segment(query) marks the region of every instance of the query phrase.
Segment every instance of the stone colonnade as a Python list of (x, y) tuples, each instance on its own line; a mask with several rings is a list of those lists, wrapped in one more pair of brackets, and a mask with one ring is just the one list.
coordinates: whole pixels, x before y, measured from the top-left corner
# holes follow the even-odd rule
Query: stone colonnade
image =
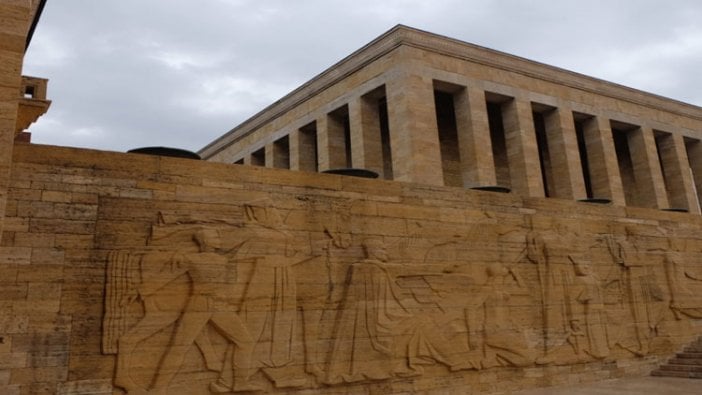
[(381, 178), (434, 185), (449, 185), (473, 188), (500, 186), (527, 197), (553, 197), (567, 199), (607, 199), (616, 205), (683, 210), (700, 214), (697, 190), (702, 191), (702, 150), (700, 141), (683, 135), (679, 130), (657, 130), (644, 119), (623, 121), (590, 111), (576, 111), (565, 101), (556, 99), (547, 104), (536, 101), (522, 91), (512, 95), (490, 91), (477, 84), (455, 84), (408, 72), (397, 72), (372, 89), (346, 96), (346, 101), (332, 110), (314, 114), (301, 126), (279, 131), (274, 141), (261, 142), (257, 149), (242, 152), (235, 163), (308, 171), (322, 171), (339, 168), (362, 168), (376, 171)]

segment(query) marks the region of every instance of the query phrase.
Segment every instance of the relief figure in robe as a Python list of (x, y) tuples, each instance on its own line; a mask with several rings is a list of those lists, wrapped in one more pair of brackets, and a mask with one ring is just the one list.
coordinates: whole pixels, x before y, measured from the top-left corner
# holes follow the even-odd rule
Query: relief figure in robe
[(575, 274), (573, 284), (569, 286), (571, 308), (569, 320), (574, 333), (583, 333), (585, 345), (573, 344), (577, 355), (583, 353), (595, 359), (603, 359), (609, 355), (609, 350), (607, 338), (607, 327), (602, 294), (601, 282), (593, 272), (590, 262), (582, 259), (578, 260), (571, 258)]
[[(300, 375), (295, 369), (293, 345), (296, 328), (303, 326), (307, 354), (305, 370), (318, 376), (323, 373), (316, 358), (317, 352), (313, 347), (318, 339), (317, 329), (321, 315), (320, 309), (306, 309), (301, 296), (309, 295), (307, 288), (313, 284), (326, 300), (327, 286), (318, 284), (298, 275), (297, 271), (308, 269), (318, 256), (309, 251), (309, 240), (301, 240), (288, 230), (280, 213), (269, 199), (246, 203), (244, 207), (246, 221), (240, 229), (242, 243), (234, 258), (241, 262), (246, 261), (252, 264), (251, 272), (246, 282), (242, 305), (239, 313), (257, 345), (253, 363), (278, 387), (301, 387), (309, 385), (304, 374)], [(229, 379), (224, 371), (217, 382), (219, 387), (228, 387)], [(298, 309), (302, 310), (303, 320), (298, 320)]]
[(437, 325), (428, 317), (412, 313), (397, 286), (390, 269), (409, 269), (401, 265), (391, 264), (382, 241), (375, 239), (368, 239), (363, 242), (365, 258), (355, 263), (349, 268), (346, 293), (337, 315), (333, 347), (330, 357), (327, 383), (332, 384), (344, 382), (385, 379), (395, 376), (411, 376), (421, 374), (423, 370), (421, 365), (439, 362), (454, 370), (472, 368), (467, 363), (459, 360), (461, 346), (450, 343)]
[(529, 349), (522, 331), (512, 323), (510, 316), (510, 293), (505, 290), (512, 280), (518, 287), (522, 287), (522, 280), (515, 272), (498, 262), (491, 262), (486, 269), (487, 279), (477, 295), (469, 295), (476, 300), (474, 305), (468, 308), (466, 312), (471, 346), (471, 364), (477, 369), (485, 369), (500, 366), (514, 366), (521, 367), (531, 365), (534, 360), (533, 352)]
[(606, 240), (611, 255), (614, 261), (619, 267), (620, 283), (622, 287), (624, 300), (627, 304), (633, 323), (632, 323), (636, 344), (632, 346), (624, 334), (619, 334), (614, 340), (619, 346), (639, 356), (648, 355), (651, 339), (656, 336), (658, 321), (655, 305), (665, 299), (662, 289), (658, 285), (655, 277), (649, 271), (648, 265), (642, 261), (636, 245), (633, 241), (633, 237), (628, 230), (626, 236), (620, 237), (609, 236)]
[(666, 276), (671, 297), (669, 306), (675, 315), (676, 319), (680, 320), (685, 316), (696, 319), (702, 319), (702, 303), (700, 299), (690, 287), (694, 284), (702, 285), (702, 277), (695, 274), (687, 265), (688, 258), (684, 240), (677, 240), (673, 238), (669, 238), (669, 248), (664, 261)]

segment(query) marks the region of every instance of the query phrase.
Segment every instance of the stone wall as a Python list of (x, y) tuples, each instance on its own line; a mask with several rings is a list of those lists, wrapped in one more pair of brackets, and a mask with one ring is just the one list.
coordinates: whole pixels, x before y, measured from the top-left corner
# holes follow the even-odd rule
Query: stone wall
[(139, 392), (147, 388), (187, 394), (260, 388), (273, 393), (311, 388), (322, 393), (492, 392), (645, 374), (702, 331), (701, 217), (681, 213), (608, 206), (423, 185), (108, 152), (19, 144), (15, 148), (5, 228), (0, 249), (0, 394)]

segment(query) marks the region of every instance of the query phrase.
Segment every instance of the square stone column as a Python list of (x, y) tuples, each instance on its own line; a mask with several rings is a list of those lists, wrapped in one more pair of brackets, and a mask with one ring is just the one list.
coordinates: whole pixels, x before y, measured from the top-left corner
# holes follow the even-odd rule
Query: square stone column
[(253, 161), (252, 154), (248, 154), (243, 157), (244, 162), (244, 165), (253, 165)]
[(289, 135), (289, 145), (290, 151), (289, 155), (290, 165), (290, 169), (298, 171), (303, 170), (299, 167), (301, 167), (301, 158), (305, 153), (301, 152), (301, 147), (300, 136), (301, 132), (298, 130), (293, 130)]
[(545, 127), (553, 182), (553, 197), (568, 199), (578, 199), (587, 198), (586, 194), (574, 120), (572, 112), (569, 108), (557, 108), (544, 115)]
[(454, 105), (461, 162), (461, 170), (463, 181), (463, 186), (467, 188), (479, 186), (488, 186), (497, 184), (488, 116), (485, 93), (482, 89), (469, 86), (454, 95)]
[(679, 134), (668, 134), (658, 140), (658, 148), (663, 168), (670, 207), (687, 209), (689, 212), (699, 214), (699, 210), (694, 189), (694, 182), (691, 172), (683, 136)]
[(583, 131), (590, 173), (590, 179), (593, 196), (595, 198), (606, 198), (611, 200), (614, 205), (622, 206), (626, 205), (622, 182), (618, 165), (616, 153), (609, 120), (603, 117), (593, 117), (583, 122)]
[(315, 122), (304, 128), (298, 129), (290, 133), (289, 137), (290, 159), (290, 166), (291, 170), (295, 170), (313, 172), (317, 172), (317, 144), (316, 129)]
[(627, 132), (628, 141), (636, 186), (636, 204), (643, 207), (663, 209), (669, 207), (666, 191), (656, 146), (653, 130), (648, 127), (643, 127)]
[(356, 97), (349, 102), (350, 139), (351, 143), (352, 163), (354, 168), (361, 168), (371, 170), (378, 173), (380, 178), (383, 179), (383, 163), (382, 146), (380, 124), (380, 117), (377, 100), (373, 97)]
[(267, 143), (265, 146), (265, 167), (269, 168), (273, 168), (275, 163), (274, 162), (275, 148), (274, 143)]
[(317, 119), (317, 133), (318, 163), (319, 171), (346, 167), (346, 154), (344, 132), (344, 125), (337, 121), (332, 114), (324, 114)]
[[(698, 140), (683, 138), (686, 152), (689, 164), (688, 172), (692, 171), (692, 177), (695, 188), (696, 196), (694, 207), (698, 207), (701, 200), (702, 202), (702, 141)], [(700, 210), (696, 209), (690, 212), (697, 212)]]
[(386, 84), (389, 129), (394, 179), (399, 181), (414, 182), (432, 185), (443, 185), (443, 175), (434, 96), (433, 82), (431, 78), (424, 76), (410, 74), (406, 71), (402, 71)]
[(517, 194), (533, 197), (544, 197), (544, 189), (535, 130), (534, 125), (531, 105), (529, 101), (515, 97), (502, 105), (502, 114), (511, 181), (512, 191)]

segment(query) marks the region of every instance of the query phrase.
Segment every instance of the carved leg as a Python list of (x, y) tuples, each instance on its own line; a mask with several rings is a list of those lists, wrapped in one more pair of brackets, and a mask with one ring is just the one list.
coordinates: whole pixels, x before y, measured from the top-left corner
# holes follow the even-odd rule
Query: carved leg
[(212, 344), (209, 337), (205, 331), (203, 331), (195, 338), (195, 344), (201, 352), (203, 356), (205, 363), (206, 367), (210, 370), (219, 372), (223, 369), (222, 365), (223, 365), (222, 361), (216, 357)]
[(164, 391), (180, 368), (186, 353), (194, 343), (196, 337), (200, 334), (212, 315), (212, 313), (204, 312), (191, 312), (187, 311), (183, 313), (174, 335), (172, 344), (167, 351), (157, 372), (153, 388), (155, 392), (160, 391)]
[(255, 343), (249, 331), (239, 316), (231, 312), (225, 313), (216, 313), (212, 315), (211, 322), (229, 341), (235, 344), (237, 348), (234, 351), (232, 368), (234, 372), (234, 384), (232, 390), (236, 392), (241, 391), (259, 391), (263, 389), (249, 382), (250, 376), (255, 372), (251, 365), (251, 361)]
[(320, 365), (318, 348), (319, 334), (319, 325), (321, 321), (323, 311), (319, 309), (307, 309), (303, 308), (303, 324), (305, 355), (305, 368), (306, 372), (315, 376), (320, 383), (324, 380), (325, 376), (324, 371)]
[(138, 344), (159, 331), (175, 322), (179, 316), (178, 312), (171, 313), (151, 312), (148, 309), (146, 314), (139, 323), (118, 339), (118, 347), (117, 364), (114, 379), (114, 385), (122, 388), (128, 391), (133, 391), (141, 388), (133, 382), (129, 375), (131, 356)]

